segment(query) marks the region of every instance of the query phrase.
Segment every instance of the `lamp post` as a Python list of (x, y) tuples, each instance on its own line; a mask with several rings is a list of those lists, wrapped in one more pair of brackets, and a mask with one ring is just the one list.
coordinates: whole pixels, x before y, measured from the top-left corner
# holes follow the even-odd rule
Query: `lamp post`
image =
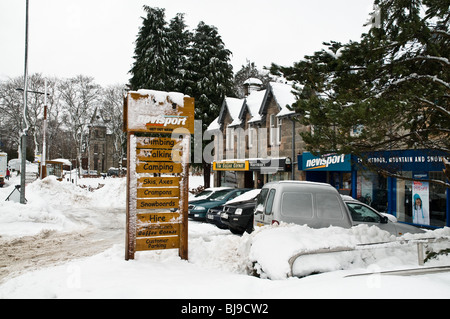
[(25, 185), (26, 163), (26, 143), (28, 127), (28, 123), (26, 118), (27, 112), (27, 91), (28, 85), (27, 81), (28, 75), (28, 16), (29, 0), (26, 0), (26, 8), (25, 31), (25, 51), (24, 74), (24, 80), (23, 99), (24, 103), (23, 116), (23, 130), (21, 134), (21, 174), (20, 203), (25, 205)]

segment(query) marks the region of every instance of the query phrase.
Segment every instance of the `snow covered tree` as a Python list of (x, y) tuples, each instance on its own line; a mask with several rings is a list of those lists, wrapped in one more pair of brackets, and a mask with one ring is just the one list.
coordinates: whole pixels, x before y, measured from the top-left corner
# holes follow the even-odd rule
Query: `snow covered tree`
[(180, 92), (185, 92), (187, 87), (186, 74), (189, 72), (187, 63), (189, 59), (189, 49), (192, 33), (188, 30), (184, 20), (184, 14), (179, 13), (170, 21), (169, 26), (168, 33), (171, 45), (171, 61), (168, 67), (170, 67), (170, 73), (171, 77), (169, 86), (171, 91)]
[[(188, 66), (189, 73), (187, 74), (189, 85), (185, 93), (195, 98), (195, 118), (202, 121), (202, 132), (205, 132), (210, 123), (219, 115), (221, 105), (224, 97), (231, 94), (233, 86), (233, 71), (230, 62), (230, 58), (231, 52), (226, 48), (216, 27), (200, 22), (195, 30), (190, 48)], [(203, 161), (203, 165), (205, 180), (205, 187), (209, 187), (210, 181), (209, 175), (210, 169), (210, 164)]]
[(323, 152), (336, 151), (358, 155), (368, 151), (390, 149), (417, 148), (439, 150), (450, 154), (450, 107), (449, 103), (450, 91), (450, 40), (449, 25), (450, 13), (448, 0), (375, 0), (375, 11), (372, 16), (376, 20), (367, 34), (363, 34), (360, 41), (343, 45), (335, 42), (326, 43), (327, 48), (317, 52), (290, 67), (283, 67), (272, 65), (272, 72), (280, 73), (304, 86), (295, 108), (304, 116), (302, 122), (313, 127), (312, 131), (302, 135), (310, 150)]
[(145, 5), (144, 9), (147, 13), (140, 28), (135, 45), (135, 53), (134, 57), (135, 61), (130, 72), (132, 75), (130, 82), (131, 89), (136, 90), (142, 88), (158, 90), (167, 90), (167, 86), (170, 74), (168, 69), (172, 61), (170, 56), (171, 50), (171, 44), (167, 24), (165, 20), (165, 9), (157, 8), (153, 8)]
[(244, 87), (244, 82), (250, 78), (256, 78), (262, 81), (264, 88), (271, 80), (271, 79), (267, 71), (263, 72), (257, 68), (254, 62), (247, 60), (247, 64), (242, 66), (240, 70), (235, 73), (234, 80), (234, 86), (233, 91), (237, 97), (242, 98), (245, 96)]

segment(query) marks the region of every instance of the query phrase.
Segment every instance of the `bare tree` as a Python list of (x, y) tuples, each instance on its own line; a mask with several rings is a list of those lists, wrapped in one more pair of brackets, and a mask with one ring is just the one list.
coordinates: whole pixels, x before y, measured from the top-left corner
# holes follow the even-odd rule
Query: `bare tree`
[(4, 128), (2, 133), (4, 140), (9, 140), (14, 148), (17, 148), (19, 157), (21, 153), (20, 148), (20, 142), (22, 129), (23, 115), (23, 93), (22, 93), (16, 89), (23, 87), (23, 80), (19, 77), (10, 79), (5, 82), (0, 83), (0, 116), (2, 119), (2, 128)]
[(118, 84), (106, 87), (103, 91), (102, 98), (102, 106), (100, 110), (100, 115), (107, 128), (108, 132), (112, 133), (114, 141), (114, 162), (118, 161), (120, 172), (122, 168), (122, 160), (125, 155), (124, 146), (126, 142), (126, 135), (123, 131), (123, 99), (125, 92), (125, 86)]
[(66, 128), (71, 134), (75, 142), (78, 164), (81, 170), (81, 159), (83, 151), (83, 145), (85, 138), (88, 134), (87, 129), (96, 107), (99, 102), (99, 98), (101, 93), (101, 87), (95, 83), (93, 77), (87, 77), (79, 74), (78, 76), (62, 81), (59, 87), (62, 102), (65, 106), (65, 110), (62, 116), (63, 122)]

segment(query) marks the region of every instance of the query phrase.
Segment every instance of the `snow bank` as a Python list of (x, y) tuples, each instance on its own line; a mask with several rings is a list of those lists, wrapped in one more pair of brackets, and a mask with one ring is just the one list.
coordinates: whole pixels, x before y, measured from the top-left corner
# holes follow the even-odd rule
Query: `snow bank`
[[(78, 185), (65, 181), (58, 181), (55, 176), (49, 176), (42, 180), (38, 180), (26, 186), (25, 196), (28, 203), (25, 205), (11, 201), (4, 201), (14, 189), (14, 185), (21, 183), (18, 177), (8, 182), (10, 186), (0, 190), (0, 199), (2, 203), (0, 210), (0, 237), (9, 237), (32, 236), (44, 231), (52, 230), (63, 231), (71, 231), (86, 227), (84, 220), (85, 210), (94, 207), (99, 209), (116, 208), (125, 208), (126, 192), (126, 178), (111, 178), (106, 182), (102, 178), (94, 179), (84, 179), (78, 180)], [(93, 187), (97, 188), (103, 181), (104, 186), (94, 191), (90, 191)], [(82, 182), (86, 181), (87, 185)]]
[[(418, 267), (417, 245), (390, 245), (404, 240), (426, 238), (443, 238), (450, 239), (450, 228), (445, 228), (420, 234), (408, 234), (398, 238), (375, 226), (370, 226), (363, 224), (347, 229), (339, 227), (331, 227), (319, 229), (313, 229), (304, 225), (298, 225), (281, 223), (281, 225), (267, 226), (258, 229), (250, 235), (251, 243), (249, 253), (249, 260), (254, 264), (254, 268), (261, 277), (278, 280), (287, 278), (291, 271), (289, 264), (289, 258), (301, 252), (310, 252), (318, 249), (341, 248), (339, 247), (354, 248), (359, 244), (388, 243), (386, 247), (352, 251), (348, 252), (339, 252), (330, 254), (305, 256), (299, 257), (293, 265), (293, 275), (302, 276), (318, 273), (346, 269), (364, 269), (368, 267), (389, 268)], [(448, 245), (448, 240), (446, 244), (430, 244), (427, 249), (431, 251), (438, 251)], [(437, 260), (428, 264), (438, 263), (436, 265), (449, 264), (450, 258), (443, 256), (443, 263)]]
[[(289, 258), (297, 253), (320, 248), (353, 247), (359, 244), (392, 241), (397, 239), (376, 227), (361, 225), (348, 229), (333, 227), (321, 229), (312, 229), (306, 226), (286, 224), (259, 227), (251, 234), (236, 236), (211, 224), (189, 221), (189, 261), (180, 260), (177, 250), (136, 252), (136, 260), (124, 261), (124, 236), (120, 233), (111, 249), (91, 257), (74, 259), (64, 264), (29, 272), (10, 279), (0, 285), (0, 298), (331, 298), (362, 298), (366, 297), (385, 298), (394, 289), (402, 289), (401, 298), (415, 297), (414, 289), (433, 291), (426, 298), (450, 298), (450, 278), (448, 273), (426, 276), (378, 278), (377, 290), (367, 284), (367, 278), (344, 278), (347, 274), (403, 268), (417, 267), (417, 251), (415, 246), (387, 249), (300, 257), (293, 265), (294, 274), (300, 276), (307, 274), (325, 272), (319, 275), (300, 278), (289, 278)], [(37, 181), (27, 186), (27, 205), (4, 201), (0, 208), (0, 235), (5, 239), (35, 234), (46, 230), (69, 231), (91, 226), (95, 232), (95, 226), (113, 222), (107, 214), (110, 209), (120, 210), (115, 216), (123, 222), (125, 217), (126, 178), (82, 179), (77, 183), (95, 188), (94, 191), (49, 177), (41, 181)], [(432, 237), (450, 238), (450, 228), (444, 228), (420, 234), (406, 234), (400, 239), (408, 239)], [(424, 264), (429, 266), (450, 264), (450, 256), (443, 255)], [(13, 180), (6, 189), (0, 189), (0, 196), (5, 198), (13, 188)], [(109, 236), (105, 231), (98, 236)]]

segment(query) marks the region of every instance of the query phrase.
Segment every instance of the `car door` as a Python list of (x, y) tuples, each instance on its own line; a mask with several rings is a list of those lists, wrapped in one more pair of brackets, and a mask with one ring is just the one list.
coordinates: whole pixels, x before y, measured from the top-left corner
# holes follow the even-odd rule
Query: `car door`
[(265, 204), (268, 192), (269, 192), (269, 188), (263, 188), (260, 193), (257, 197), (257, 200), (254, 213), (254, 225), (257, 226), (264, 226), (264, 212)]
[(386, 219), (388, 218), (383, 216), (369, 206), (362, 203), (352, 202), (346, 202), (351, 214), (353, 220), (353, 224), (356, 225), (362, 224), (366, 224), (370, 226), (376, 226), (383, 230), (388, 232), (393, 235), (397, 236), (397, 232), (395, 226)]

